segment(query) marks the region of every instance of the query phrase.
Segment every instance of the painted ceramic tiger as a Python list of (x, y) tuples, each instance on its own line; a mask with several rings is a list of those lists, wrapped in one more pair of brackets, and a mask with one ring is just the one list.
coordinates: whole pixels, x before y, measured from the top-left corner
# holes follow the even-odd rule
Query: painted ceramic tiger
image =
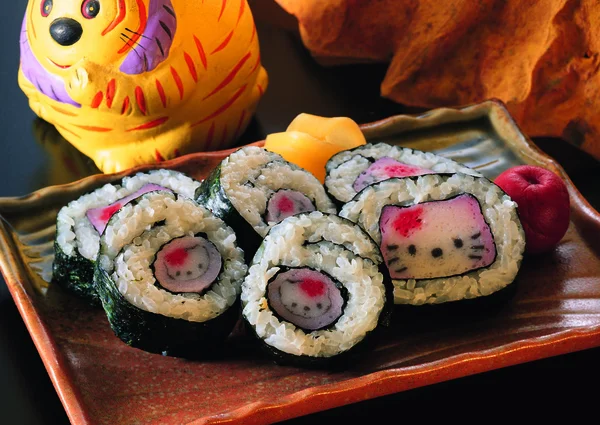
[(103, 172), (114, 172), (140, 164), (160, 161), (195, 151), (229, 147), (247, 126), (267, 85), (267, 75), (261, 64), (256, 30), (247, 0), (30, 0), (22, 26), (19, 82), (35, 113), (56, 126), (62, 135), (81, 151), (92, 158)]

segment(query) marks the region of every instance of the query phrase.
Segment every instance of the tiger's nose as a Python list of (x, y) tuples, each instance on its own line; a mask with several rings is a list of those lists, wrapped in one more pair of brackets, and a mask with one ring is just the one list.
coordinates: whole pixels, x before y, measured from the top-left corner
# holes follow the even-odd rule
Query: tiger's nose
[(50, 26), (50, 33), (52, 38), (59, 44), (63, 46), (69, 46), (75, 44), (80, 39), (83, 32), (83, 29), (80, 23), (73, 19), (69, 18), (59, 18), (54, 20)]

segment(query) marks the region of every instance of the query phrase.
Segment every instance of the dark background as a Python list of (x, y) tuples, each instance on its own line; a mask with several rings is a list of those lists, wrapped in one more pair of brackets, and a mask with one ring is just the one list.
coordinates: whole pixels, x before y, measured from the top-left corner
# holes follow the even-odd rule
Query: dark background
[[(346, 421), (350, 423), (370, 421), (378, 422), (407, 420), (404, 411), (419, 412), (417, 417), (429, 419), (458, 419), (464, 422), (488, 421), (474, 413), (485, 413), (496, 419), (517, 419), (527, 415), (538, 422), (553, 419), (558, 414), (568, 414), (574, 422), (579, 422), (571, 415), (594, 415), (589, 420), (597, 424), (596, 407), (600, 374), (600, 348), (580, 352), (503, 369), (389, 396), (288, 421), (291, 425)], [(296, 36), (279, 28), (293, 23), (267, 1), (253, 1), (252, 5), (258, 24), (258, 33), (261, 41), (263, 62), (269, 73), (271, 85), (257, 112), (257, 118), (240, 143), (262, 139), (268, 133), (282, 131), (299, 112), (328, 116), (349, 116), (361, 124), (395, 114), (415, 111), (379, 97), (379, 84), (385, 72), (384, 65), (358, 65), (327, 69), (317, 66)], [(35, 139), (33, 129), (35, 118), (17, 84), (17, 73), (19, 60), (18, 37), (26, 0), (2, 1), (0, 35), (0, 196), (21, 196), (49, 184), (52, 172), (48, 151)], [(3, 280), (0, 277), (0, 424), (67, 424), (68, 420), (35, 348)], [(538, 146), (559, 160), (586, 198), (598, 209), (600, 205), (600, 163), (560, 140), (550, 139), (534, 139)]]

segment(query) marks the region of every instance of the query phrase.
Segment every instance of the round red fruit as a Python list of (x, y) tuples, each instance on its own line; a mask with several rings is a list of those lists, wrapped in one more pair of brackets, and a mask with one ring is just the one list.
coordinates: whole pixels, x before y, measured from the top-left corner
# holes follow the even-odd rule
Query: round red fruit
[(568, 190), (563, 180), (552, 172), (541, 167), (524, 165), (511, 168), (502, 173), (496, 178), (495, 183), (499, 186), (517, 203), (520, 219), (526, 235), (526, 252), (531, 253), (539, 253), (548, 251), (558, 244), (568, 229), (570, 218), (570, 207)]

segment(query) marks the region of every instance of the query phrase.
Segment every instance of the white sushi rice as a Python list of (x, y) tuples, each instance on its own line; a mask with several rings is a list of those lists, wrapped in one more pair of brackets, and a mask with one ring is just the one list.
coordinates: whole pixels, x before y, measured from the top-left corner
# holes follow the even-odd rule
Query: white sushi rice
[[(234, 304), (241, 291), (241, 283), (247, 271), (243, 252), (236, 244), (236, 236), (233, 230), (203, 207), (188, 199), (165, 192), (153, 192), (138, 198), (137, 204), (128, 204), (111, 219), (101, 240), (100, 266), (108, 273), (120, 292), (130, 303), (143, 310), (154, 313), (195, 322), (205, 322), (218, 316)], [(223, 269), (216, 281), (204, 295), (191, 293), (174, 294), (158, 286), (151, 267), (159, 250), (168, 242), (184, 236), (192, 236), (203, 232), (215, 246), (223, 258)], [(164, 224), (154, 225), (164, 220)]]
[[(318, 357), (332, 357), (350, 349), (363, 340), (366, 335), (376, 327), (386, 300), (383, 276), (377, 269), (382, 258), (375, 244), (359, 228), (348, 223), (335, 216), (326, 216), (318, 211), (288, 218), (273, 228), (267, 236), (257, 254), (242, 287), (243, 314), (260, 338), (269, 345), (288, 354)], [(282, 266), (293, 267), (308, 267), (329, 274), (346, 288), (349, 298), (342, 315), (331, 328), (308, 333), (293, 324), (278, 318), (270, 309), (266, 296), (267, 285), (270, 279), (277, 274)]]
[(312, 201), (317, 210), (328, 213), (337, 213), (334, 203), (329, 198), (320, 182), (310, 173), (294, 165), (287, 162), (279, 155), (260, 148), (251, 146), (240, 149), (224, 160), (222, 164), (221, 181), (224, 190), (234, 207), (247, 222), (252, 225), (256, 232), (263, 237), (275, 223), (265, 223), (263, 218), (270, 198), (275, 192), (281, 189), (288, 189), (295, 190), (304, 194)]
[(341, 202), (349, 202), (356, 194), (353, 185), (360, 174), (371, 165), (372, 161), (387, 157), (406, 164), (428, 169), (438, 173), (461, 173), (478, 177), (483, 175), (457, 162), (430, 152), (425, 152), (383, 143), (377, 144), (367, 144), (358, 148), (341, 152), (333, 156), (327, 163), (327, 174), (325, 182), (325, 186), (330, 194)]
[(71, 202), (60, 210), (57, 217), (57, 243), (67, 256), (74, 256), (78, 253), (86, 259), (95, 261), (98, 254), (100, 236), (86, 215), (88, 210), (109, 205), (121, 199), (134, 193), (147, 184), (153, 183), (167, 188), (188, 198), (193, 199), (196, 189), (200, 186), (199, 182), (188, 177), (182, 173), (170, 170), (161, 169), (138, 174), (134, 176), (124, 178), (121, 185), (108, 184)]
[(486, 179), (459, 174), (450, 176), (426, 175), (415, 178), (391, 179), (366, 188), (342, 209), (339, 215), (358, 223), (379, 245), (381, 241), (379, 222), (382, 209), (387, 205), (407, 206), (429, 201), (444, 200), (466, 192), (476, 197), (480, 205), (485, 219), (491, 230), (497, 250), (496, 259), (489, 267), (472, 271), (462, 276), (426, 279), (393, 280), (395, 303), (417, 305), (447, 302), (489, 295), (505, 287), (515, 279), (520, 266), (525, 246), (525, 236), (517, 214), (516, 203), (497, 186)]

